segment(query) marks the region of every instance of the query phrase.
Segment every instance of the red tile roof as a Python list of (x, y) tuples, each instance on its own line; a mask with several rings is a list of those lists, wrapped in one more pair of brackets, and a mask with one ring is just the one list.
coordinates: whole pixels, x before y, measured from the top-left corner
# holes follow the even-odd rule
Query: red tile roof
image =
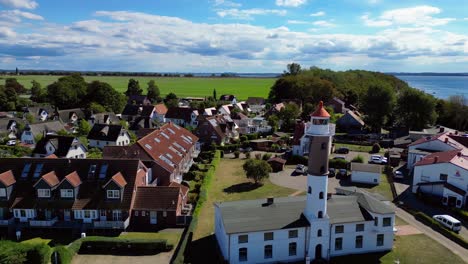
[(82, 183), (80, 178), (76, 171), (74, 171), (72, 172), (66, 176), (65, 177), (62, 181), (66, 179), (73, 187), (77, 187), (78, 186)]
[(126, 186), (127, 184), (127, 182), (123, 176), (121, 172), (119, 172), (115, 174), (111, 179), (111, 181), (114, 181), (118, 186), (122, 188)]
[(49, 155), (44, 158), (50, 159), (54, 159), (58, 158), (55, 154), (51, 154)]
[(53, 187), (55, 186), (60, 182), (56, 175), (55, 171), (51, 171), (48, 173), (43, 175), (41, 178), (43, 180), (51, 187)]
[(323, 105), (323, 101), (320, 101), (318, 106), (315, 111), (315, 112), (312, 113), (311, 116), (316, 117), (330, 117), (330, 115), (325, 109)]
[(439, 152), (433, 153), (425, 157), (421, 160), (416, 163), (415, 162), (415, 166), (421, 166), (433, 164), (438, 163), (451, 163), (455, 165), (459, 166), (468, 170), (468, 156), (464, 153), (459, 150), (450, 150), (452, 151)]
[(12, 170), (9, 170), (0, 174), (0, 182), (6, 187), (7, 187), (15, 183), (16, 181), (13, 174)]
[(139, 210), (176, 210), (181, 202), (181, 188), (177, 187), (161, 186), (146, 186), (144, 187), (138, 187), (136, 192), (134, 205), (132, 209)]
[(189, 188), (183, 185), (176, 182), (171, 182), (169, 185), (169, 187), (176, 187), (181, 188), (181, 193), (182, 191), (183, 195), (186, 195), (189, 190)]
[(157, 114), (164, 115), (167, 113), (168, 109), (165, 105), (166, 104), (160, 103), (162, 104), (158, 104), (154, 105), (155, 108), (154, 109)]

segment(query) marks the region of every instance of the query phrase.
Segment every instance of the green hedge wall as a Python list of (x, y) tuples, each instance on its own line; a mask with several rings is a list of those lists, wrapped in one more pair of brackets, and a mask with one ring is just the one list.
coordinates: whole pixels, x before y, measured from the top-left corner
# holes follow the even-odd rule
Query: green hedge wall
[(468, 248), (468, 243), (464, 238), (450, 230), (446, 228), (441, 224), (433, 219), (433, 218), (421, 212), (418, 212), (414, 214), (415, 219), (416, 219), (424, 223), (429, 226), (436, 231), (437, 231), (446, 237), (450, 239), (465, 248)]

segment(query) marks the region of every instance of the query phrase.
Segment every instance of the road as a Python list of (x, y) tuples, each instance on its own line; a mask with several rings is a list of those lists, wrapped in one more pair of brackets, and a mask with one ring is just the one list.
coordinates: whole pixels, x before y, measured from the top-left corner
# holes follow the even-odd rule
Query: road
[(447, 238), (424, 224), (415, 219), (412, 215), (401, 209), (392, 204), (395, 210), (397, 216), (418, 229), (426, 235), (433, 239), (439, 243), (444, 246), (455, 254), (459, 256), (468, 264), (468, 251), (456, 243)]

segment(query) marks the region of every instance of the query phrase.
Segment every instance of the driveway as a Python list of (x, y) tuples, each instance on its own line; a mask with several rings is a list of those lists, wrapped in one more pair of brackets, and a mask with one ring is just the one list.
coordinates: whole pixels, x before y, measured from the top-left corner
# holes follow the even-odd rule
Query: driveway
[[(294, 189), (304, 191), (306, 191), (307, 187), (307, 176), (294, 173), (295, 166), (291, 165), (287, 165), (283, 171), (275, 173), (271, 173), (269, 178), (271, 182), (277, 185)], [(335, 188), (340, 186), (339, 181), (334, 177), (328, 177), (328, 193), (335, 193)]]
[(125, 256), (103, 255), (78, 255), (80, 254), (75, 255), (72, 261), (72, 264), (89, 264), (93, 263), (100, 264), (108, 263), (117, 264), (129, 264), (127, 263), (136, 264), (144, 264), (165, 263), (169, 263), (173, 252), (168, 252), (160, 253), (156, 255), (148, 256)]
[(366, 163), (369, 161), (370, 157), (371, 154), (370, 154), (366, 152), (361, 152), (351, 151), (347, 154), (342, 154), (332, 153), (330, 156), (330, 158), (332, 158), (336, 156), (343, 156), (345, 157), (347, 161), (351, 161), (353, 159), (358, 156), (362, 156), (364, 160), (364, 163)]

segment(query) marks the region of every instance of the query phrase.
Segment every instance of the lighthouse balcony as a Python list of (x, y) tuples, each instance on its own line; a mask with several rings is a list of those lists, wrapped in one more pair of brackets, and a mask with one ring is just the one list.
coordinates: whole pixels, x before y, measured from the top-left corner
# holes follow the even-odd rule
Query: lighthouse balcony
[(332, 136), (335, 134), (336, 125), (331, 123), (327, 125), (315, 125), (310, 122), (307, 122), (305, 128), (305, 134), (317, 136), (317, 135)]

